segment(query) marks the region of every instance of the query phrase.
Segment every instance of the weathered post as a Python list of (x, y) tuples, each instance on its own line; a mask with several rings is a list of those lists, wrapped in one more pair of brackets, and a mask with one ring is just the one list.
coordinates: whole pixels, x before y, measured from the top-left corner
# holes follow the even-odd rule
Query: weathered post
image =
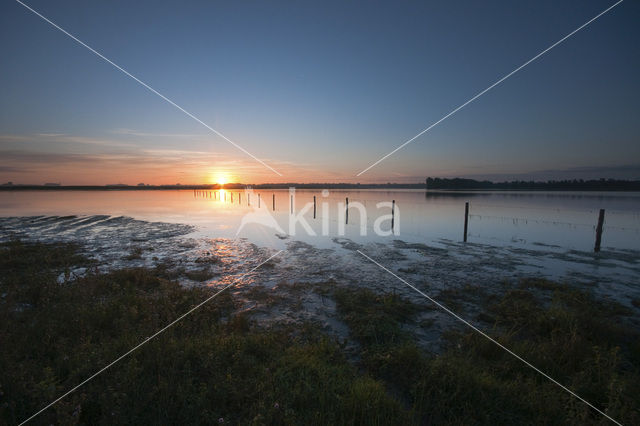
[(293, 213), (293, 195), (291, 195), (290, 198), (290, 211), (292, 215)]
[(348, 224), (348, 216), (349, 210), (348, 212), (349, 205), (348, 207), (349, 201), (348, 197), (346, 197), (345, 212), (345, 223)]
[(232, 192), (230, 193), (231, 195), (230, 199), (232, 204), (233, 204), (233, 193)]
[(252, 205), (250, 203), (250, 197), (251, 193), (249, 191), (247, 194), (247, 204), (248, 206)]
[(316, 196), (313, 196), (314, 205), (313, 208), (313, 217), (315, 220), (316, 216)]
[(238, 203), (241, 204), (241, 193), (238, 193)]
[(259, 193), (258, 196), (258, 208), (260, 208), (261, 195)]
[(275, 193), (273, 193), (272, 198), (272, 208), (274, 212), (275, 210)]
[(464, 234), (463, 241), (467, 243), (468, 224), (469, 204), (469, 202), (465, 202), (465, 208), (464, 227)]
[(395, 200), (392, 200), (392, 209), (391, 213), (392, 217), (391, 218), (391, 229), (394, 230), (394, 226), (395, 212)]
[(605, 211), (604, 209), (600, 209), (599, 214), (598, 221), (596, 229), (596, 239), (595, 243), (594, 252), (598, 252), (600, 251), (603, 226)]

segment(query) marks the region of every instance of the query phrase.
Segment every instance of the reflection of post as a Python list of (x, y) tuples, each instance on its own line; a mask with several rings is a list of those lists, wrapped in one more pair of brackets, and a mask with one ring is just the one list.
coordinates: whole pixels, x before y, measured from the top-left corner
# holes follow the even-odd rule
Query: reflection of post
[(275, 210), (275, 194), (276, 193), (272, 194), (272, 208), (274, 212)]
[(346, 202), (345, 207), (346, 205), (345, 212), (345, 223), (348, 224), (348, 211), (349, 205), (348, 207), (349, 201), (347, 196), (346, 198)]
[(313, 196), (314, 205), (313, 208), (313, 217), (315, 220), (316, 216), (316, 196)]
[(469, 204), (469, 202), (466, 202), (465, 204), (465, 208), (464, 227), (464, 234), (463, 241), (467, 243), (468, 224)]
[(392, 232), (394, 228), (394, 224), (395, 206), (395, 200), (392, 200), (392, 207), (391, 216), (392, 214), (391, 222), (391, 226)]
[(600, 208), (598, 221), (596, 229), (596, 238), (594, 250), (595, 252), (599, 252), (600, 251), (601, 241), (603, 226), (605, 211), (605, 210)]

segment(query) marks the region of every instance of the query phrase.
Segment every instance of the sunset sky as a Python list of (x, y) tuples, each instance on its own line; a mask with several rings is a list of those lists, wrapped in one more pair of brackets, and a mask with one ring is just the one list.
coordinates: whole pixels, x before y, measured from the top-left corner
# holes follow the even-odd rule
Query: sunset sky
[(368, 7), (350, 2), (229, 2), (63, 1), (25, 0), (24, 2), (280, 172), (276, 174), (86, 49), (15, 1), (2, 1), (0, 10), (0, 182), (25, 183), (60, 182), (64, 184), (148, 183), (152, 184), (236, 182), (418, 182), (429, 176), (510, 179), (586, 178), (609, 177), (640, 179), (640, 2), (627, 0), (361, 177), (356, 174), (506, 74), (616, 2), (600, 0), (515, 2), (509, 1), (368, 2)]

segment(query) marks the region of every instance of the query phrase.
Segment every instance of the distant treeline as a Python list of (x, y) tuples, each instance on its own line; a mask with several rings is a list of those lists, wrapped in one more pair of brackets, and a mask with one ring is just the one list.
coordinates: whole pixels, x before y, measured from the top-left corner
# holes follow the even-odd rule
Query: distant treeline
[(31, 185), (8, 184), (0, 185), (0, 190), (173, 190), (177, 189), (190, 190), (241, 189), (249, 187), (256, 189), (286, 189), (292, 187), (300, 189), (415, 189), (442, 190), (521, 190), (572, 191), (640, 191), (640, 181), (607, 179), (591, 180), (552, 180), (544, 182), (528, 181), (494, 182), (460, 178), (434, 178), (428, 177), (425, 182), (417, 183), (391, 183), (371, 184), (349, 183), (270, 183), (254, 185), (250, 185), (239, 183), (232, 183), (222, 186), (218, 184), (188, 185), (140, 185), (132, 186), (120, 184), (116, 185), (95, 186)]
[(640, 181), (621, 180), (609, 179), (587, 180), (578, 179), (570, 180), (550, 180), (545, 182), (527, 181), (494, 182), (488, 181), (479, 181), (471, 179), (456, 178), (452, 179), (434, 178), (426, 178), (427, 189), (450, 190), (467, 190), (471, 189), (480, 190), (556, 190), (579, 191), (640, 191)]

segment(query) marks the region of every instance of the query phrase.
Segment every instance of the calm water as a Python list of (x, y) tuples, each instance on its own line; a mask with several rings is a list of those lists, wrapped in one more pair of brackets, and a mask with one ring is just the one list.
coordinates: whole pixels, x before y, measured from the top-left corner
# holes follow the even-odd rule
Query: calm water
[[(309, 203), (308, 209), (303, 216), (316, 236), (312, 236), (299, 222), (294, 229), (295, 237), (321, 247), (330, 246), (341, 235), (355, 241), (381, 241), (399, 239), (410, 242), (437, 243), (445, 240), (460, 241), (463, 237), (464, 206), (467, 200), (470, 204), (468, 236), (470, 242), (502, 246), (519, 246), (528, 248), (593, 250), (599, 208), (606, 210), (602, 247), (619, 250), (640, 250), (640, 193), (548, 192), (503, 192), (441, 193), (407, 190), (334, 190), (327, 194), (316, 190), (298, 190), (295, 194), (295, 215)], [(201, 236), (231, 238), (242, 237), (261, 245), (277, 247), (282, 244), (280, 232), (290, 233), (291, 194), (286, 190), (255, 191), (251, 194), (241, 191), (208, 191), (177, 190), (173, 191), (20, 191), (0, 192), (0, 216), (75, 215), (101, 215), (126, 216), (142, 220), (196, 225), (196, 233)], [(390, 205), (378, 206), (381, 201), (389, 203), (395, 199), (394, 235), (376, 235), (375, 230), (376, 219), (380, 221), (379, 230), (389, 233), (391, 226), (391, 219), (382, 217), (391, 213)], [(280, 230), (250, 222), (269, 216), (274, 218)], [(350, 205), (348, 221), (344, 214), (346, 197)], [(314, 195), (317, 201), (315, 220), (312, 205)]]

